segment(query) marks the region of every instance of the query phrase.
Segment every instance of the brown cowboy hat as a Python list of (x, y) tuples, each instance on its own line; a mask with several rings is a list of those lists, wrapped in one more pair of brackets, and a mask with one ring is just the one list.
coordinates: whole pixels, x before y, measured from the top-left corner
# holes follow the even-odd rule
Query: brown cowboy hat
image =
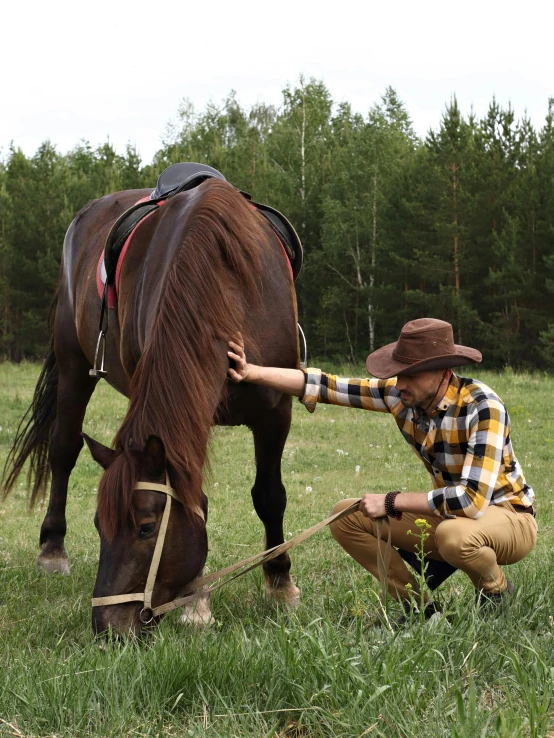
[(380, 379), (386, 379), (403, 374), (415, 374), (420, 372), (444, 369), (482, 361), (482, 355), (478, 350), (454, 343), (452, 326), (448, 322), (431, 318), (423, 318), (411, 321), (404, 325), (399, 340), (384, 346), (370, 354), (366, 361), (366, 367), (369, 373)]

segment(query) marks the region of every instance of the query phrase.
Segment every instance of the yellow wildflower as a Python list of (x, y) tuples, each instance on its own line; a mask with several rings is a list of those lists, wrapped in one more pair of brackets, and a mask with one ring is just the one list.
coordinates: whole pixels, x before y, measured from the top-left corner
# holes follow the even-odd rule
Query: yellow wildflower
[(415, 520), (415, 524), (420, 528), (430, 528), (431, 526), (427, 520), (423, 518), (419, 518)]

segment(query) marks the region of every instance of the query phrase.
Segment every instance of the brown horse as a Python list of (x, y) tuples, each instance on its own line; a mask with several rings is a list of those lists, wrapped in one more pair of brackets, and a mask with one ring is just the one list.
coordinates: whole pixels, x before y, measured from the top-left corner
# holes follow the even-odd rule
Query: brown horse
[[(286, 493), (281, 480), (280, 463), (291, 420), (291, 399), (277, 392), (249, 384), (227, 384), (227, 340), (240, 330), (261, 363), (297, 368), (299, 359), (294, 286), (282, 246), (263, 218), (229, 183), (211, 178), (195, 189), (175, 195), (138, 227), (121, 269), (117, 307), (111, 310), (106, 352), (109, 384), (129, 398), (128, 411), (111, 449), (81, 434), (84, 413), (98, 380), (88, 374), (94, 359), (100, 306), (95, 273), (111, 224), (149, 190), (118, 192), (86, 205), (70, 225), (64, 243), (61, 277), (53, 310), (53, 331), (49, 355), (45, 361), (28, 414), (22, 421), (4, 471), (4, 490), (8, 493), (29, 457), (32, 502), (45, 493), (51, 472), (52, 480), (48, 509), (41, 528), (38, 565), (49, 572), (70, 573), (64, 543), (66, 528), (65, 510), (69, 477), (86, 438), (93, 457), (105, 469), (99, 485), (96, 524), (100, 536), (100, 561), (93, 595), (98, 598), (144, 590), (167, 497), (158, 491), (135, 490), (135, 482), (165, 483), (166, 471), (175, 493), (152, 598), (152, 608), (181, 594), (202, 571), (207, 553), (205, 521), (193, 511), (208, 507), (201, 487), (211, 425), (246, 425), (253, 431), (257, 474), (251, 491), (255, 509), (264, 526), (266, 547), (282, 543)], [(93, 607), (93, 630), (140, 631), (140, 602)], [(290, 560), (287, 554), (263, 565), (269, 594), (293, 605), (300, 594), (289, 576)]]

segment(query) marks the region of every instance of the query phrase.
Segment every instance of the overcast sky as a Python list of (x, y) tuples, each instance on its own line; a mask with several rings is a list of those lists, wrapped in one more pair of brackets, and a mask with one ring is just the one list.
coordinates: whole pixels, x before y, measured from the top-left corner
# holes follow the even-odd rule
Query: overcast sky
[(29, 155), (47, 138), (63, 153), (85, 138), (96, 146), (108, 138), (122, 154), (128, 141), (136, 146), (145, 163), (151, 160), (168, 121), (175, 116), (180, 100), (188, 98), (201, 110), (210, 99), (218, 103), (233, 88), (244, 107), (260, 101), (279, 105), (283, 86), (296, 83), (300, 74), (325, 81), (335, 101), (349, 101), (357, 111), (366, 112), (390, 84), (405, 103), (419, 135), (438, 125), (445, 104), (455, 93), (464, 112), (484, 113), (493, 96), (505, 107), (510, 101), (519, 117), (526, 111), (536, 126), (542, 125), (550, 96), (554, 96), (553, 5), (548, 0), (527, 2), (398, 0), (324, 2), (280, 0), (271, 1), (169, 0), (154, 2), (119, 0), (28, 2), (3, 3), (0, 19), (0, 53), (3, 63), (0, 103), (0, 148), (5, 152), (11, 141)]

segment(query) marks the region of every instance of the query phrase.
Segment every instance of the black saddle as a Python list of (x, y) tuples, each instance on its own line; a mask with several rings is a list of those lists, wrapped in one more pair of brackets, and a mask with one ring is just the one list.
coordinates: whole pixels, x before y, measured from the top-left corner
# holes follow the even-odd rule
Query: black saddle
[(226, 181), (226, 178), (217, 170), (209, 166), (193, 162), (186, 162), (172, 165), (164, 170), (159, 176), (156, 188), (152, 193), (150, 197), (151, 200), (163, 198), (167, 198), (181, 192), (192, 189), (206, 180), (210, 178), (216, 178)]
[(137, 203), (122, 214), (113, 225), (108, 235), (104, 252), (104, 261), (106, 272), (106, 284), (112, 286), (115, 282), (117, 264), (123, 247), (127, 239), (137, 224), (145, 217), (159, 207), (159, 202), (187, 190), (193, 189), (209, 178), (216, 178), (226, 181), (224, 176), (217, 170), (209, 166), (192, 162), (174, 164), (164, 170), (159, 176), (156, 187), (151, 194), (148, 201)]
[[(136, 204), (124, 212), (114, 223), (108, 235), (104, 252), (104, 261), (106, 272), (106, 290), (108, 285), (114, 285), (117, 265), (123, 246), (136, 225), (147, 215), (158, 208), (161, 201), (198, 186), (208, 179), (213, 178), (228, 181), (219, 171), (207, 165), (191, 162), (173, 164), (164, 170), (159, 176), (156, 187), (151, 194), (149, 200)], [(251, 202), (265, 219), (281, 241), (291, 264), (294, 279), (296, 279), (302, 267), (303, 253), (301, 242), (292, 225), (280, 212), (269, 206), (251, 201), (250, 194), (241, 191), (242, 195)]]
[[(301, 270), (303, 261), (303, 248), (299, 237), (292, 225), (285, 216), (275, 209), (270, 206), (251, 201), (258, 211), (267, 221), (282, 243), (290, 262), (294, 280), (296, 280)], [(245, 193), (241, 193), (245, 196), (250, 197)]]

